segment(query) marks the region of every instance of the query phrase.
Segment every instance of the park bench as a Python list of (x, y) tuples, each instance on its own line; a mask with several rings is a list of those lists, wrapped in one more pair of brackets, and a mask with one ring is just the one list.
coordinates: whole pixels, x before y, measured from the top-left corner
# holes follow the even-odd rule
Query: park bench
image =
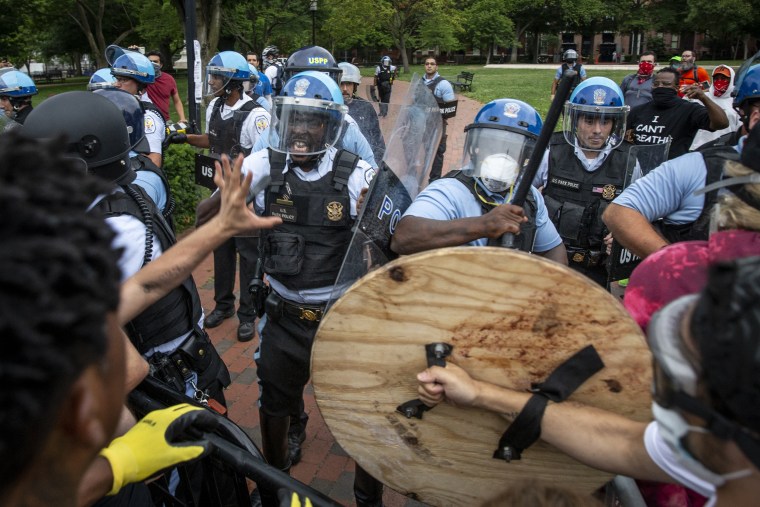
[(462, 91), (471, 91), (472, 84), (474, 73), (464, 71), (456, 76), (456, 81), (452, 83), (455, 89)]
[(54, 81), (58, 81), (65, 82), (65, 77), (61, 69), (51, 69), (44, 72), (33, 72), (31, 76), (35, 82), (40, 82), (44, 80), (46, 83), (50, 83)]

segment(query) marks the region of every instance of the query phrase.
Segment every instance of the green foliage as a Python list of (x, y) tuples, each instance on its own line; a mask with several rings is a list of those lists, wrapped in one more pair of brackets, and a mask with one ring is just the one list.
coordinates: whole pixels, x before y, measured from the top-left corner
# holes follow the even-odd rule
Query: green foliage
[(468, 28), (467, 32), (473, 44), (481, 48), (491, 49), (492, 44), (505, 45), (510, 45), (515, 39), (514, 25), (503, 0), (476, 0), (465, 13)]
[(667, 52), (664, 41), (662, 37), (647, 37), (645, 45), (646, 49), (655, 53), (657, 57), (658, 61), (664, 61), (668, 60), (671, 55)]
[(187, 145), (172, 145), (164, 151), (163, 166), (168, 178), (177, 207), (174, 212), (174, 222), (178, 233), (192, 226), (195, 220), (195, 208), (198, 202), (209, 195), (208, 190), (195, 184), (194, 179), (195, 149)]

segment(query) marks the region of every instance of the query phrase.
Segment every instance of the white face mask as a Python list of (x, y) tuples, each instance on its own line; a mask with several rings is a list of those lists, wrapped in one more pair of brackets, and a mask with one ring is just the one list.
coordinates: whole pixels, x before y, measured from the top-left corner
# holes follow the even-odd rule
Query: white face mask
[(508, 155), (502, 153), (491, 155), (485, 158), (480, 167), (479, 175), (483, 184), (490, 192), (497, 193), (503, 192), (509, 188), (515, 181), (519, 171), (519, 167), (516, 161)]
[(699, 478), (717, 488), (723, 485), (728, 481), (744, 478), (752, 474), (750, 469), (739, 470), (725, 474), (718, 474), (708, 469), (699, 461), (684, 447), (683, 442), (689, 432), (710, 433), (706, 428), (690, 425), (677, 411), (664, 408), (653, 401), (652, 408), (653, 414), (663, 438), (673, 453), (679, 464)]

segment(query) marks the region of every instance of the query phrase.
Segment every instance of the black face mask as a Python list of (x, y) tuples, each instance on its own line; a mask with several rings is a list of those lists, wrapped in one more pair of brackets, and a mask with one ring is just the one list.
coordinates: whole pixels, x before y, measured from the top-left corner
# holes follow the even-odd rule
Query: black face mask
[(652, 93), (653, 101), (657, 107), (667, 107), (675, 104), (678, 99), (677, 92), (675, 89), (666, 87), (658, 87), (652, 89)]

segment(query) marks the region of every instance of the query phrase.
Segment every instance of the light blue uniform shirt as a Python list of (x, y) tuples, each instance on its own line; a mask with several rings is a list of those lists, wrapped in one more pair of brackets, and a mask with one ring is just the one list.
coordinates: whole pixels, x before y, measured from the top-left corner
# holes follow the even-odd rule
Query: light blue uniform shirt
[(151, 171), (143, 170), (136, 172), (134, 183), (142, 188), (154, 202), (159, 210), (164, 211), (166, 207), (167, 199), (166, 191), (163, 183), (160, 177)]
[[(454, 178), (441, 178), (429, 184), (415, 199), (403, 215), (438, 220), (452, 220), (482, 216), (482, 205), (463, 184)], [(542, 196), (535, 188), (531, 187), (531, 191), (537, 206), (535, 221), (536, 225), (536, 234), (532, 251), (538, 253), (542, 253), (560, 245), (562, 241), (553, 223), (549, 220), (548, 213)], [(505, 200), (501, 195), (492, 193), (478, 183), (484, 195), (494, 202), (503, 204)], [(486, 246), (489, 238), (481, 238), (467, 244), (473, 246)]]
[[(701, 153), (691, 152), (665, 162), (627, 187), (613, 202), (619, 205), (635, 210), (651, 222), (663, 218), (665, 223), (674, 224), (685, 224), (693, 222), (699, 218), (704, 206), (705, 195), (694, 195), (694, 192), (706, 186), (707, 168)], [(741, 152), (741, 143), (735, 149)]]
[[(450, 102), (456, 100), (456, 96), (451, 84), (448, 80), (444, 79), (438, 83), (433, 91), (433, 95), (438, 99), (444, 102)], [(423, 74), (422, 78), (423, 82), (426, 86), (440, 75), (436, 72), (432, 79), (427, 79)]]

